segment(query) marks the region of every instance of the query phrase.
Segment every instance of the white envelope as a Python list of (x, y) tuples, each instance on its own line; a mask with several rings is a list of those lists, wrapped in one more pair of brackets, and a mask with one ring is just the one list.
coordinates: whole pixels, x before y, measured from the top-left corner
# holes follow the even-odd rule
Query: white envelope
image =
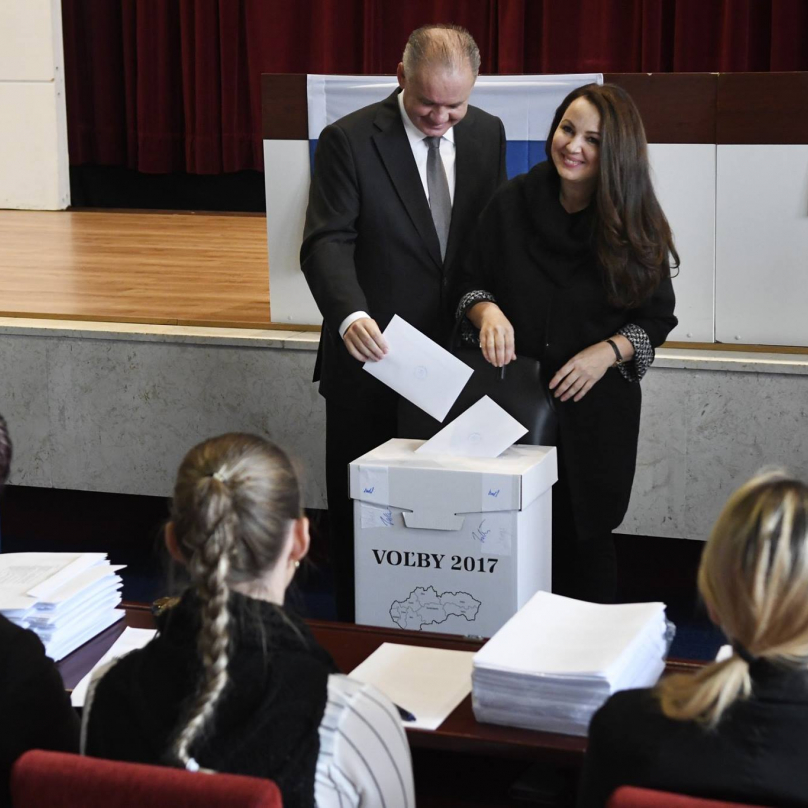
[(451, 422), (415, 451), (425, 454), (492, 458), (497, 457), (528, 431), (523, 425), (518, 422), (488, 396), (484, 396), (471, 407)]
[(363, 369), (439, 421), (443, 421), (473, 372), (471, 368), (401, 318), (396, 314), (383, 333), (389, 345), (389, 351), (381, 361), (364, 363)]

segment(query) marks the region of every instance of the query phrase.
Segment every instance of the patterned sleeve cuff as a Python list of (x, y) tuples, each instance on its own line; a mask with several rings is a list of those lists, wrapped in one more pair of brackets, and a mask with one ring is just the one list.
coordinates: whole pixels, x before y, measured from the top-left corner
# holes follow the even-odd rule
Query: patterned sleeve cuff
[(461, 299), (458, 305), (455, 316), (456, 320), (461, 319), (460, 328), (461, 344), (468, 345), (479, 346), (479, 332), (465, 316), (465, 313), (475, 304), (483, 301), (496, 302), (495, 297), (489, 292), (482, 290), (474, 290), (464, 295)]
[(632, 360), (617, 366), (624, 379), (630, 382), (638, 382), (642, 379), (653, 362), (655, 357), (655, 350), (645, 330), (639, 326), (630, 323), (619, 329), (617, 333), (625, 337), (632, 345), (634, 349), (634, 356)]

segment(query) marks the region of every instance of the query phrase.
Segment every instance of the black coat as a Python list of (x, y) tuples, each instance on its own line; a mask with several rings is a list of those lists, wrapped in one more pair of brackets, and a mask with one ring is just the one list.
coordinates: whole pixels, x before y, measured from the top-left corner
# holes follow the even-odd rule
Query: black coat
[[(217, 705), (213, 719), (190, 750), (200, 766), (224, 772), (274, 779), (283, 793), (284, 806), (313, 805), (314, 777), (319, 748), (319, 727), (326, 705), (328, 676), (336, 670), (330, 656), (317, 643), (304, 623), (277, 606), (230, 592), (231, 629), (228, 669), (229, 681)], [(178, 724), (195, 694), (201, 671), (197, 645), (200, 605), (195, 595), (189, 590), (177, 605), (159, 617), (158, 634), (148, 645), (123, 657), (91, 688), (85, 708), (85, 754), (111, 759), (156, 764), (168, 762), (167, 753)]]
[(383, 331), (395, 313), (432, 338), (441, 340), (451, 321), (449, 271), (464, 254), (477, 217), (505, 176), (505, 135), (501, 120), (472, 106), (454, 130), (456, 153), (456, 186), (445, 262), (441, 260), (438, 238), (404, 126), (396, 92), (383, 101), (358, 110), (324, 129), (319, 137), (301, 252), (301, 266), (324, 321), (315, 379), (320, 378), (320, 393), (349, 406), (388, 400), (387, 388), (361, 369), (362, 365), (348, 354), (338, 332), (341, 322), (354, 311), (366, 311)]
[[(592, 206), (577, 214), (567, 214), (559, 202), (559, 179), (546, 162), (502, 185), (482, 215), (463, 272), (458, 276), (457, 298), (472, 290), (486, 290), (494, 295), (498, 304), (514, 326), (516, 354), (540, 359), (547, 383), (562, 365), (581, 350), (614, 335), (623, 324), (634, 323), (645, 330), (654, 346), (660, 345), (677, 322), (673, 314), (674, 296), (671, 281), (666, 279), (643, 305), (630, 311), (609, 305), (597, 259), (591, 246), (594, 222)], [(561, 464), (566, 470), (578, 534), (582, 539), (616, 529), (627, 509), (635, 470), (641, 399), (640, 385), (626, 381), (614, 367), (578, 403), (556, 401), (559, 421), (559, 448)]]
[(771, 806), (805, 806), (808, 802), (808, 767), (806, 763), (806, 738), (808, 734), (808, 673), (784, 670), (762, 660), (752, 665), (753, 697), (732, 704), (714, 731), (692, 721), (682, 722), (664, 717), (651, 690), (632, 690), (615, 694), (594, 716), (590, 726), (589, 743), (579, 797), (579, 808), (602, 807), (611, 792), (621, 785), (633, 785), (703, 797)]
[(4, 807), (12, 805), (8, 788), (11, 767), (17, 758), (29, 749), (42, 749), (77, 753), (79, 749), (79, 720), (66, 692), (60, 675), (53, 661), (46, 657), (43, 645), (34, 632), (20, 628), (0, 615), (0, 806)]

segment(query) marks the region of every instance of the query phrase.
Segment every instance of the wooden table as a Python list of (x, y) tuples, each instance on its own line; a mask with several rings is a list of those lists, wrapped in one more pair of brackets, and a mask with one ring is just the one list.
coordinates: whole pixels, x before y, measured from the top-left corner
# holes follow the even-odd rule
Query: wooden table
[[(456, 752), (535, 760), (540, 759), (578, 767), (586, 749), (586, 738), (478, 723), (473, 714), (469, 695), (436, 731), (407, 729), (412, 748), (441, 749)], [(317, 620), (309, 620), (308, 624), (318, 642), (330, 652), (340, 670), (348, 673), (385, 642), (474, 652), (482, 646), (481, 641), (445, 634), (389, 629)], [(58, 666), (67, 689), (72, 689), (111, 646), (126, 626), (141, 628), (154, 628), (154, 619), (147, 604), (126, 603), (126, 619), (111, 627), (60, 662)], [(683, 661), (671, 661), (667, 670), (691, 670), (697, 668), (699, 663)]]
[[(477, 723), (468, 695), (436, 731), (407, 729), (415, 766), (419, 806), (441, 805), (445, 807), (467, 805), (483, 806), (520, 804), (505, 797), (509, 784), (530, 763), (540, 763), (566, 772), (571, 779), (577, 778), (586, 748), (586, 738)], [(452, 635), (380, 628), (315, 620), (309, 620), (308, 624), (318, 642), (330, 652), (340, 670), (348, 673), (385, 642), (468, 651), (477, 651), (483, 642)], [(110, 647), (127, 625), (136, 628), (154, 628), (154, 620), (148, 605), (127, 603), (125, 620), (113, 626), (66, 658), (58, 665), (67, 689), (72, 689)], [(669, 672), (698, 669), (699, 662), (673, 661), (666, 666)], [(464, 772), (471, 772), (469, 792), (463, 791)], [(474, 785), (480, 767), (484, 767), (484, 773)]]

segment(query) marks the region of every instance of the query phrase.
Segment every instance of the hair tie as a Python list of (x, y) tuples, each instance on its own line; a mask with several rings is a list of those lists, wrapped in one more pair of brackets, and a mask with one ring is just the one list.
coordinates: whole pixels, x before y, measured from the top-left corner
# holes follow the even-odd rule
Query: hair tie
[(211, 476), (215, 479), (222, 483), (226, 482), (226, 477), (223, 469), (221, 468), (214, 472)]
[(731, 643), (734, 653), (749, 665), (752, 665), (758, 658), (750, 653), (741, 643), (734, 639)]

